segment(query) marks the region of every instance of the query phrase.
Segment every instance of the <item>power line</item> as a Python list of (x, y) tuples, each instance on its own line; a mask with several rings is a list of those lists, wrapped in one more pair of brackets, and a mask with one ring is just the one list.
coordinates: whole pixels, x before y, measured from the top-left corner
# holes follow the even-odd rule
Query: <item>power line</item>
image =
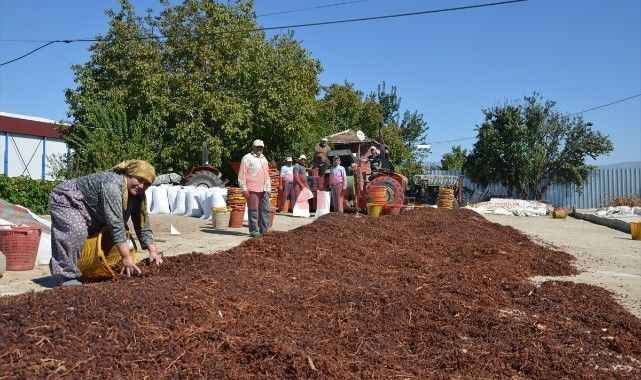
[[(413, 12), (400, 13), (396, 14), (335, 20), (298, 24), (294, 24), (278, 26), (257, 28), (253, 29), (214, 33), (214, 35), (219, 34), (251, 33), (252, 32), (300, 28), (318, 26), (360, 22), (414, 16), (450, 12), (497, 6), (514, 4), (529, 1), (527, 0), (511, 0), (505, 1), (464, 6), (446, 8)], [(84, 39), (52, 40), (25, 54), (19, 57), (0, 63), (1, 67), (31, 55), (37, 51), (55, 43), (95, 42), (104, 40), (103, 39), (89, 38)], [(154, 36), (135, 37), (133, 40), (164, 39), (164, 36)]]
[(278, 11), (257, 15), (256, 18), (267, 17), (271, 16), (288, 14), (302, 12), (310, 10), (322, 9), (342, 6), (355, 4), (360, 3), (368, 2), (370, 0), (357, 0), (353, 1), (346, 1), (315, 6), (313, 7), (302, 8), (282, 11)]
[(19, 60), (24, 58), (38, 51), (39, 50), (44, 48), (55, 43), (59, 42), (61, 41), (50, 41), (18, 57), (12, 59), (8, 61), (1, 63), (0, 66), (3, 66)]
[(613, 101), (609, 103), (589, 108), (579, 112), (577, 112), (571, 115), (577, 115), (585, 113), (591, 111), (604, 108), (620, 103), (639, 97), (641, 97), (641, 93), (634, 95)]
[[(354, 1), (348, 1), (333, 3), (325, 4), (312, 7), (292, 9), (292, 10), (277, 11), (256, 15), (256, 18), (269, 17), (271, 16), (288, 14), (302, 12), (310, 10), (323, 9), (355, 4), (367, 2), (371, 0), (356, 0)], [(52, 40), (32, 39), (0, 39), (0, 42), (25, 43), (44, 43), (49, 42)], [(72, 39), (75, 40), (92, 40), (89, 37), (85, 38)]]
[(475, 139), (477, 137), (473, 136), (475, 137), (465, 137), (454, 139), (447, 140), (443, 140), (437, 141), (429, 142), (427, 143), (433, 145), (438, 144), (445, 144), (450, 143), (463, 141)]
[[(571, 114), (569, 115), (577, 115), (582, 114), (586, 112), (592, 111), (608, 107), (617, 104), (630, 100), (641, 97), (641, 93), (623, 98), (601, 105), (588, 108), (582, 111)], [(463, 141), (474, 139), (477, 137), (463, 137), (461, 138), (430, 142), (428, 143), (433, 145), (437, 144), (444, 144)]]

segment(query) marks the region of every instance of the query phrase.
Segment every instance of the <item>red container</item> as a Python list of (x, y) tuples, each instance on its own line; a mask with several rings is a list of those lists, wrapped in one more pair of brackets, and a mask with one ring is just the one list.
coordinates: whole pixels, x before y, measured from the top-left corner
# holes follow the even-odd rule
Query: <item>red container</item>
[(239, 228), (243, 226), (244, 208), (242, 209), (233, 209), (230, 213), (229, 227), (232, 228)]
[(403, 207), (403, 205), (386, 205), (383, 210), (383, 214), (386, 215), (400, 215), (401, 210)]
[(0, 230), (0, 249), (6, 257), (6, 271), (28, 271), (34, 268), (42, 230), (38, 227), (15, 227), (10, 229)]
[(387, 202), (387, 192), (385, 187), (381, 186), (372, 186), (368, 188), (368, 195), (369, 203), (376, 204), (386, 204)]

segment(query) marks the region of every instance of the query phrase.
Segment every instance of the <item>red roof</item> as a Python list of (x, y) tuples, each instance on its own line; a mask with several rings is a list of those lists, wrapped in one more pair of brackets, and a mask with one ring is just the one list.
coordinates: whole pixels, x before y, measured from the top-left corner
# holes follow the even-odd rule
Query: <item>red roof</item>
[(62, 135), (56, 128), (57, 123), (50, 121), (45, 121), (45, 119), (33, 118), (26, 116), (9, 114), (0, 112), (0, 132), (4, 132), (42, 137), (61, 139)]

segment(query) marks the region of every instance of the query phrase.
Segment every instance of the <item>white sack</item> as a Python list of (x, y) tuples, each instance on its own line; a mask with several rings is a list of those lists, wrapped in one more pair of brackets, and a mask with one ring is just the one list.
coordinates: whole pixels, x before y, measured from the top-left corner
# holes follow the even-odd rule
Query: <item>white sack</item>
[(327, 191), (321, 191), (317, 191), (316, 212), (314, 216), (319, 217), (326, 214), (330, 212), (331, 198), (331, 192)]

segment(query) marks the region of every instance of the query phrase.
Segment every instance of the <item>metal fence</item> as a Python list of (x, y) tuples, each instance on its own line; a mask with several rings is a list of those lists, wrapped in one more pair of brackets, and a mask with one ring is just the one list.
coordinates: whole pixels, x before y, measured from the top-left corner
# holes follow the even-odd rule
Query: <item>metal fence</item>
[(545, 195), (545, 201), (556, 205), (565, 207), (588, 208), (597, 208), (605, 206), (616, 197), (627, 196), (641, 196), (641, 167), (637, 166), (628, 167), (597, 169), (591, 172), (583, 186), (582, 191), (578, 193), (576, 185), (566, 185), (554, 184), (549, 187)]
[[(616, 197), (629, 196), (641, 196), (641, 163), (632, 163), (622, 166), (597, 168), (589, 174), (580, 193), (575, 185), (555, 184), (550, 185), (544, 195), (544, 201), (556, 206), (572, 208), (595, 208), (604, 207)], [(482, 196), (487, 197), (495, 196), (496, 197), (507, 196), (509, 189), (499, 184), (492, 184), (485, 186), (473, 182), (465, 176), (464, 186), (468, 192), (473, 192), (477, 199)], [(461, 171), (430, 170), (427, 174), (442, 175), (461, 175)]]

